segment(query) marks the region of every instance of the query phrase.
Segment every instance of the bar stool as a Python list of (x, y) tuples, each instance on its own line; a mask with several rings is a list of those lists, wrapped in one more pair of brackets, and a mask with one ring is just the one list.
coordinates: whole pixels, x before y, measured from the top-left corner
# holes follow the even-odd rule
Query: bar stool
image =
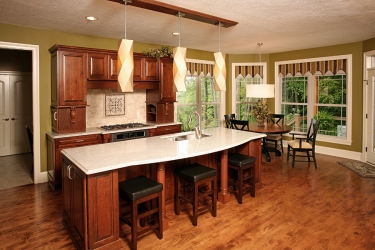
[[(217, 207), (217, 170), (196, 163), (186, 166), (177, 168), (174, 170), (175, 174), (175, 189), (174, 206), (175, 214), (178, 215), (180, 214), (180, 198), (192, 204), (193, 206), (193, 220), (192, 222), (193, 226), (197, 226), (197, 218), (199, 202), (199, 199), (207, 196), (211, 196), (211, 204), (204, 208), (210, 207), (211, 213), (213, 217), (216, 217)], [(206, 191), (198, 189), (200, 185), (207, 183), (207, 182), (211, 182), (211, 189)], [(182, 186), (184, 193), (180, 195), (180, 181), (184, 182), (184, 186)], [(192, 187), (193, 191), (191, 198), (191, 194), (187, 194), (186, 188)]]
[[(138, 177), (126, 180), (119, 183), (119, 194), (121, 198), (130, 204), (130, 218), (126, 218), (120, 215), (120, 219), (131, 227), (131, 239), (132, 237), (131, 249), (137, 249), (137, 236), (155, 229), (157, 229), (157, 236), (159, 239), (163, 239), (162, 218), (162, 194), (163, 186), (162, 184), (144, 176), (140, 176)], [(140, 220), (140, 225), (145, 227), (145, 217), (150, 216), (150, 214), (154, 223), (138, 231), (138, 220)], [(154, 199), (157, 199), (157, 207), (153, 208), (150, 207), (151, 202), (146, 202)]]
[[(250, 191), (251, 197), (255, 197), (255, 166), (256, 158), (251, 156), (246, 155), (237, 153), (230, 153), (228, 156), (228, 167), (237, 171), (237, 179), (229, 184), (232, 185), (237, 189), (237, 199), (239, 204), (242, 204), (242, 197), (244, 192)], [(244, 174), (246, 170), (249, 170), (249, 174), (245, 176)], [(249, 187), (244, 187), (244, 183), (248, 182)]]

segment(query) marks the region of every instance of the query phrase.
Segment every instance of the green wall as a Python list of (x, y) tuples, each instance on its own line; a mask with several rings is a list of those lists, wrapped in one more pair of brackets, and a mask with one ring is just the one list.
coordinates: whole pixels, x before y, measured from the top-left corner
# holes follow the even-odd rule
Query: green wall
[[(40, 148), (41, 154), (41, 171), (47, 171), (47, 154), (45, 133), (51, 130), (50, 104), (51, 100), (50, 65), (50, 54), (48, 49), (56, 44), (60, 44), (95, 48), (117, 50), (119, 40), (100, 37), (69, 33), (51, 30), (45, 30), (4, 24), (0, 23), (0, 40), (6, 42), (39, 45), (40, 61), (39, 69), (40, 71), (40, 130), (41, 142)], [(262, 62), (267, 62), (268, 68), (268, 83), (274, 83), (274, 62), (280, 61), (309, 58), (349, 54), (353, 54), (353, 90), (352, 97), (355, 102), (353, 102), (353, 145), (347, 146), (329, 143), (321, 143), (320, 145), (354, 151), (361, 152), (362, 148), (362, 66), (363, 68), (362, 56), (365, 51), (375, 50), (375, 38), (362, 42), (317, 48), (279, 53), (262, 55)], [(231, 91), (232, 69), (231, 64), (241, 62), (259, 62), (259, 54), (247, 55), (241, 55), (227, 54), (226, 58), (227, 68), (226, 112), (230, 112), (232, 107), (231, 103), (232, 89)], [(187, 54), (188, 58), (214, 61), (213, 52), (188, 49)], [(141, 52), (152, 48), (161, 47), (161, 45), (134, 42), (134, 52)]]

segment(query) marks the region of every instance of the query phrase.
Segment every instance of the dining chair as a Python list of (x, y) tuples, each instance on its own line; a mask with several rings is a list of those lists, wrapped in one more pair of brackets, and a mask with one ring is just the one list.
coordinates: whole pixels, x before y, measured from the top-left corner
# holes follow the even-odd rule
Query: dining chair
[[(269, 142), (274, 142), (275, 148), (276, 150), (278, 147), (278, 142), (280, 141), (281, 152), (283, 153), (283, 147), (282, 134), (267, 134), (266, 141)], [(284, 124), (284, 120), (285, 116), (284, 114), (269, 114), (269, 119), (271, 123), (276, 124)]]
[(242, 130), (249, 130), (249, 122), (246, 120), (239, 120), (233, 119), (229, 121), (231, 122), (230, 127), (231, 129)]
[[(318, 132), (319, 125), (320, 121), (312, 118), (310, 123), (309, 128), (307, 133), (303, 133), (296, 131), (292, 131), (289, 133), (293, 136), (292, 141), (288, 141), (288, 150), (287, 161), (289, 161), (289, 156), (293, 156), (292, 168), (295, 168), (294, 167), (295, 161), (296, 163), (295, 157), (306, 157), (308, 158), (308, 162), (310, 162), (310, 157), (312, 157), (314, 162), (315, 168), (316, 170), (317, 166), (315, 152), (316, 137)], [(305, 155), (296, 155), (296, 152), (304, 152), (307, 154)], [(290, 152), (292, 149), (292, 153)]]
[(224, 116), (226, 124), (226, 128), (230, 128), (231, 124), (230, 120), (231, 121), (233, 119), (235, 119), (235, 114), (228, 114), (224, 115)]

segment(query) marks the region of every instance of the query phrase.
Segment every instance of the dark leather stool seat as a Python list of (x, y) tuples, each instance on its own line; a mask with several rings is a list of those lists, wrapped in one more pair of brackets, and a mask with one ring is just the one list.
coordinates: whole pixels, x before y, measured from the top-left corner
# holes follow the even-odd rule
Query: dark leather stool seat
[[(138, 177), (126, 180), (119, 183), (119, 196), (130, 205), (130, 219), (120, 215), (120, 219), (131, 227), (132, 240), (131, 247), (133, 249), (137, 249), (137, 236), (143, 234), (152, 230), (157, 229), (157, 235), (159, 239), (163, 239), (162, 218), (162, 194), (163, 186), (162, 184), (144, 176), (140, 176)], [(137, 225), (137, 221), (140, 220), (141, 227), (145, 225), (144, 218), (151, 215), (153, 220), (153, 224), (138, 231)], [(145, 203), (150, 200), (157, 199), (157, 207), (151, 207), (152, 202)]]
[[(237, 153), (232, 153), (228, 155), (228, 167), (237, 171), (237, 178), (229, 185), (234, 185), (235, 189), (237, 189), (237, 199), (239, 204), (242, 204), (242, 197), (244, 192), (250, 190), (251, 197), (255, 197), (255, 166), (256, 158), (251, 156), (246, 155)], [(244, 188), (244, 182), (248, 181), (248, 186)], [(245, 171), (250, 172), (245, 177)]]
[[(197, 163), (178, 168), (175, 169), (175, 191), (174, 206), (175, 214), (178, 215), (180, 214), (180, 198), (192, 204), (193, 206), (193, 221), (192, 223), (195, 227), (197, 224), (197, 218), (199, 202), (199, 198), (207, 196), (211, 196), (211, 203), (209, 206), (212, 216), (216, 218), (217, 206), (217, 170), (216, 170)], [(199, 190), (199, 186), (200, 186), (209, 182), (211, 182), (210, 189), (208, 190)], [(192, 195), (185, 190), (189, 187), (192, 187), (193, 191)], [(181, 187), (181, 180), (185, 185)], [(183, 194), (180, 194), (181, 189), (183, 189)]]

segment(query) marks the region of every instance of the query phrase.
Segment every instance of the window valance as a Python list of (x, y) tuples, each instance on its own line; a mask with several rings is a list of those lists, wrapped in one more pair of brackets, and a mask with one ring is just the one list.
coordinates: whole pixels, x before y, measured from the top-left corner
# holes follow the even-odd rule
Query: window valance
[(198, 76), (202, 74), (205, 76), (213, 76), (213, 72), (214, 64), (198, 63), (191, 62), (187, 62), (187, 76), (198, 75)]
[(236, 79), (239, 78), (246, 78), (251, 76), (253, 78), (257, 76), (257, 75), (261, 78), (263, 79), (263, 66), (235, 66), (235, 73)]
[(328, 75), (345, 75), (347, 71), (347, 64), (346, 59), (340, 59), (336, 60), (322, 61), (308, 62), (288, 64), (279, 65), (279, 76), (284, 77), (304, 76), (309, 73), (313, 75), (319, 75), (317, 76)]

